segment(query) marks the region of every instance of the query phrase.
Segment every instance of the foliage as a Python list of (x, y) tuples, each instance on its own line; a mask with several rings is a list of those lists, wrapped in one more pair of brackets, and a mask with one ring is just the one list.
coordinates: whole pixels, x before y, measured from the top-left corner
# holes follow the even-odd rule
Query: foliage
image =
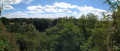
[(32, 18), (28, 19), (22, 18), (13, 18), (15, 19), (10, 19), (11, 21), (11, 23), (18, 23), (23, 24), (24, 23), (29, 24), (33, 24), (37, 30), (42, 31), (40, 32), (45, 31), (45, 29), (53, 26), (53, 24), (56, 24), (54, 22), (49, 19), (39, 19), (33, 18), (35, 19)]
[(19, 51), (18, 44), (17, 46), (16, 41), (13, 37), (13, 35), (7, 32), (5, 27), (4, 26), (0, 20), (0, 51)]
[[(65, 17), (56, 19), (55, 20), (47, 19), (35, 19), (29, 18), (31, 19), (19, 18), (11, 19), (3, 18), (5, 17), (0, 18), (0, 51), (120, 51), (120, 30), (119, 32), (120, 28), (120, 8), (118, 4), (120, 3), (119, 1), (117, 2), (111, 2), (110, 0), (106, 0), (105, 4), (106, 3), (107, 3), (111, 6), (111, 10), (109, 10), (113, 13), (112, 15), (112, 19), (108, 19), (110, 18), (108, 14), (106, 17), (104, 13), (103, 16), (105, 17), (101, 20), (98, 20), (98, 16), (90, 13), (86, 15), (82, 15), (79, 19), (74, 18), (73, 16), (69, 17)], [(116, 10), (118, 11), (115, 11)]]

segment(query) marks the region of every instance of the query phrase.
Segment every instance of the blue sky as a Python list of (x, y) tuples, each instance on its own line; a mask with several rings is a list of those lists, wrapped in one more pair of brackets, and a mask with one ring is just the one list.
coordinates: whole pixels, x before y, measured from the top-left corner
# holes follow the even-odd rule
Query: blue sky
[[(1, 0), (0, 3), (4, 5), (3, 9), (2, 16), (4, 16), (8, 18), (56, 18), (66, 16), (76, 16), (74, 17), (78, 18), (83, 14), (87, 15), (85, 14), (89, 13), (94, 13), (96, 15), (101, 16), (101, 13), (99, 12), (107, 12), (105, 11), (109, 9), (109, 5), (105, 4), (104, 3), (105, 0)], [(10, 2), (5, 2), (8, 1)]]

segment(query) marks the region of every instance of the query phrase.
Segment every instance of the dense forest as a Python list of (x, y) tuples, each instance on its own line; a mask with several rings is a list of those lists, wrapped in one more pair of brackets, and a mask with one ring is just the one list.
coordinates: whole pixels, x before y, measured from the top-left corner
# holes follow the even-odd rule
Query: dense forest
[[(80, 18), (78, 19), (75, 18), (71, 16), (72, 17), (65, 17), (56, 19), (52, 19), (36, 18), (16, 18), (10, 19), (3, 17), (0, 18), (0, 51), (120, 51), (120, 39), (119, 41), (120, 35), (120, 8), (117, 2), (116, 3), (112, 3), (108, 0), (106, 0), (105, 4), (106, 3), (107, 3), (111, 6), (110, 10), (112, 11), (112, 19), (108, 18), (110, 17), (109, 15), (105, 16), (104, 17), (103, 19), (99, 20), (97, 15), (90, 13), (89, 14), (80, 16)], [(118, 9), (117, 10), (117, 11), (114, 10)]]

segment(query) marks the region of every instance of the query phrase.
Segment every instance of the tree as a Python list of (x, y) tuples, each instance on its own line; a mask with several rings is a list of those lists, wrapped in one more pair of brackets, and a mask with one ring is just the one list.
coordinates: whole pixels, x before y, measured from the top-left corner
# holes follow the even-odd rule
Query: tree
[(39, 46), (37, 46), (39, 43), (38, 38), (37, 40), (39, 33), (39, 31), (37, 31), (34, 25), (30, 24), (14, 24), (10, 25), (12, 26), (11, 30), (12, 28), (11, 32), (15, 32), (14, 35), (15, 33), (15, 37), (17, 40), (17, 44), (21, 45), (20, 46), (20, 50), (22, 51), (27, 50), (28, 51), (32, 51), (37, 50), (35, 49)]
[(95, 25), (95, 24), (97, 21), (97, 16), (93, 14), (89, 14), (85, 16), (83, 15), (82, 14), (81, 18), (79, 18), (77, 22), (76, 22), (79, 28), (83, 31), (84, 37), (86, 40), (91, 36), (92, 32), (91, 30), (94, 29)]
[(2, 22), (7, 29), (8, 32), (10, 28), (10, 20), (4, 17), (2, 17), (0, 18)]
[[(120, 15), (119, 12), (120, 14), (120, 4), (119, 6), (120, 2), (119, 0), (118, 0), (114, 2), (109, 1), (111, 0), (106, 0), (105, 4), (106, 3), (108, 3), (110, 5), (110, 9), (109, 9), (113, 14), (112, 15), (112, 19), (113, 19), (110, 25), (110, 27), (108, 31), (112, 31), (108, 33), (109, 35), (109, 39), (108, 37), (109, 44), (108, 42), (109, 46), (108, 50), (111, 51), (116, 51), (114, 50), (119, 51), (120, 49), (119, 43), (120, 41), (118, 40), (120, 36), (119, 37), (120, 33), (120, 30), (119, 32), (120, 28), (119, 26), (120, 18), (119, 19)], [(111, 28), (112, 26), (112, 30)], [(111, 32), (112, 32), (112, 33), (111, 34)]]
[(16, 43), (16, 39), (15, 41), (14, 35), (13, 35), (6, 31), (6, 29), (3, 25), (1, 21), (0, 22), (0, 51), (19, 51), (19, 48), (17, 44)]
[(81, 30), (82, 29), (79, 29), (77, 25), (76, 26), (74, 22), (75, 18), (69, 17), (71, 18), (64, 17), (66, 18), (59, 18), (56, 26), (54, 27), (50, 27), (52, 28), (47, 29), (46, 33), (49, 37), (49, 43), (50, 41), (49, 45), (50, 43), (49, 48), (49, 50), (54, 51), (80, 51), (80, 46), (83, 42), (84, 41), (83, 34)]

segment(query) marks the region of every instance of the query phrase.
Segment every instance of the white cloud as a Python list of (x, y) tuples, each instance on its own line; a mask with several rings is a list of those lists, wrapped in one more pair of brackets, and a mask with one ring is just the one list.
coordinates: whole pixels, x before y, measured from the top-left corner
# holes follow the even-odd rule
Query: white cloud
[(17, 4), (24, 3), (28, 4), (32, 2), (33, 1), (35, 0), (0, 0), (0, 4)]
[(73, 13), (77, 13), (75, 10)]
[(64, 8), (77, 8), (77, 5), (72, 5), (67, 3), (61, 2), (53, 4), (57, 7)]
[(0, 7), (2, 3), (3, 7), (3, 10), (10, 10), (15, 8), (10, 5), (11, 4), (18, 4), (22, 2), (22, 0), (0, 0)]
[(71, 16), (69, 14), (65, 13), (56, 13), (56, 15), (58, 15), (60, 17)]
[(22, 2), (22, 0), (1, 0), (0, 3), (1, 4), (18, 4)]
[[(57, 7), (53, 5), (46, 5), (42, 7), (43, 6), (39, 5), (37, 6), (31, 6), (27, 7), (28, 10), (32, 10), (33, 12), (33, 10), (40, 11), (53, 12), (57, 13), (58, 12), (59, 12), (72, 13), (70, 12), (73, 12), (68, 9), (57, 9)], [(35, 12), (34, 11), (34, 13), (35, 13)]]
[[(9, 18), (53, 18), (51, 19), (56, 18), (68, 16), (73, 16), (75, 15), (64, 13), (60, 13), (50, 14), (46, 14), (36, 13), (36, 11), (32, 11), (30, 12), (35, 13), (33, 14), (26, 12), (17, 11), (17, 12), (12, 13), (8, 13), (1, 16), (3, 16)], [(9, 16), (8, 17), (8, 15), (9, 15)]]
[[(35, 11), (41, 11), (52, 12), (56, 12), (54, 13), (60, 12), (71, 13), (72, 11), (68, 9), (57, 9), (57, 7), (53, 5), (46, 5), (42, 7), (42, 6), (40, 5), (36, 6), (28, 6), (27, 9), (30, 10), (31, 13), (31, 9), (33, 13), (33, 9)], [(35, 12), (34, 11), (34, 13), (35, 13)]]
[(3, 5), (3, 10), (8, 10), (15, 9), (10, 5), (5, 5), (4, 7)]
[(80, 11), (79, 15), (84, 15), (82, 14), (87, 15), (88, 13), (92, 13), (99, 16), (100, 17), (103, 15), (100, 13), (104, 12), (108, 12), (105, 10), (99, 9), (91, 7), (92, 6), (86, 6), (86, 5), (82, 7), (78, 7), (79, 11)]
[[(19, 11), (12, 13), (8, 13), (2, 16), (9, 18), (18, 18), (27, 17), (28, 14), (24, 13), (20, 11)], [(9, 16), (8, 17), (8, 15), (9, 15)]]
[(68, 9), (58, 9), (58, 13), (59, 12), (71, 13), (72, 12)]
[(112, 2), (120, 1), (120, 0), (112, 0)]
[(35, 15), (37, 18), (58, 18), (58, 15), (52, 14), (35, 14), (33, 17), (32, 15), (33, 19)]
[(105, 11), (107, 10), (98, 9), (91, 6), (86, 6), (86, 5), (82, 7), (78, 7), (78, 8), (80, 12), (79, 11), (79, 16), (84, 15), (82, 14), (87, 15), (89, 13), (91, 13), (97, 15), (99, 20), (103, 18), (102, 12), (103, 14), (103, 11), (105, 15), (112, 15), (112, 13), (110, 12)]
[(39, 13), (36, 11), (27, 11), (27, 13)]
[(27, 9), (30, 10), (42, 10), (43, 7), (40, 5), (38, 6), (28, 6)]
[(28, 4), (32, 2), (33, 1), (35, 0), (0, 0), (0, 7), (2, 3), (3, 5), (3, 10), (10, 10), (15, 8), (10, 5), (11, 4), (17, 4), (24, 3)]
[[(11, 18), (58, 18), (59, 16), (55, 14), (37, 14), (39, 13), (35, 14), (28, 14), (24, 12), (18, 11), (17, 12), (11, 13), (10, 13), (3, 15), (4, 17)], [(9, 16), (8, 17), (8, 15), (9, 15)]]
[[(48, 9), (48, 10), (46, 10), (46, 11), (50, 12), (51, 10), (49, 10), (50, 9), (52, 8), (53, 9), (53, 8), (56, 9), (54, 6), (51, 6), (51, 5), (47, 5), (43, 7), (42, 6), (31, 6), (26, 9), (29, 9), (29, 11), (26, 11), (26, 12), (21, 12), (19, 11), (19, 12), (9, 13), (4, 15), (5, 16), (9, 18), (16, 18), (17, 17), (17, 18), (58, 18), (58, 17), (64, 17), (64, 16), (75, 16), (76, 18), (79, 18), (79, 16), (81, 16), (83, 14), (87, 15), (88, 13), (92, 13), (99, 16), (99, 18), (102, 18), (102, 16), (100, 12), (107, 12), (105, 10), (102, 10), (102, 9), (97, 9), (97, 8), (94, 8), (90, 6), (82, 6), (77, 8), (79, 10), (79, 12), (74, 11), (72, 12), (72, 11), (70, 11), (69, 9), (57, 9), (57, 12), (55, 12), (55, 14), (47, 14), (47, 13), (44, 13), (44, 11), (43, 10)], [(33, 13), (35, 13), (33, 14)], [(41, 13), (43, 13), (41, 14)], [(55, 10), (56, 11), (56, 10)], [(8, 16), (9, 15), (9, 16)]]
[(43, 9), (47, 12), (57, 12), (57, 7), (50, 5), (45, 5)]
[(38, 11), (27, 11), (27, 13), (44, 13), (44, 12), (40, 10)]
[(28, 13), (44, 13), (43, 9), (44, 8), (40, 5), (36, 6), (28, 6), (27, 9), (30, 10), (26, 12)]
[[(85, 6), (87, 5), (83, 6), (80, 6), (80, 7), (76, 5), (72, 5), (67, 3), (61, 2), (57, 3), (53, 4), (55, 5), (47, 5), (43, 6), (39, 5), (35, 6), (29, 6), (27, 7), (28, 11), (24, 12), (19, 12), (21, 11), (18, 12), (10, 13), (3, 15), (7, 17), (8, 17), (9, 14), (9, 18), (17, 18), (15, 17), (19, 18), (23, 17), (21, 18), (50, 18), (48, 17), (52, 18), (56, 18), (66, 16), (75, 16), (77, 18), (83, 14), (86, 15), (89, 13), (92, 13), (99, 16), (100, 17), (102, 17), (102, 14), (99, 12), (107, 12), (107, 11), (100, 9), (95, 8), (91, 6)], [(12, 6), (8, 5), (7, 5), (4, 10), (7, 10), (14, 9)], [(53, 14), (49, 14), (49, 12), (55, 12)], [(79, 11), (74, 11), (73, 9), (77, 10)]]
[(33, 1), (35, 0), (22, 0), (22, 4), (23, 3), (29, 4)]

